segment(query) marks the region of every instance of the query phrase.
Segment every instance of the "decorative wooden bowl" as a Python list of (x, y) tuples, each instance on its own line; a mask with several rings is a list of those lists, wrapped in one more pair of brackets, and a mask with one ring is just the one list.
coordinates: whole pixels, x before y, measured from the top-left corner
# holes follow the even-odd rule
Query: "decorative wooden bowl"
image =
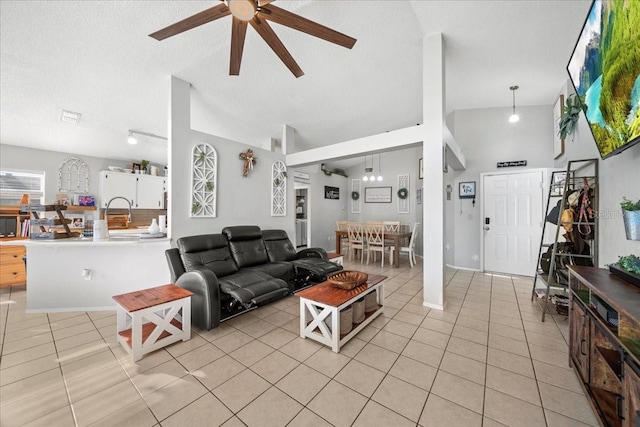
[(368, 277), (367, 273), (355, 271), (343, 271), (332, 276), (327, 279), (331, 286), (347, 290), (351, 290), (358, 286), (363, 284), (367, 281)]

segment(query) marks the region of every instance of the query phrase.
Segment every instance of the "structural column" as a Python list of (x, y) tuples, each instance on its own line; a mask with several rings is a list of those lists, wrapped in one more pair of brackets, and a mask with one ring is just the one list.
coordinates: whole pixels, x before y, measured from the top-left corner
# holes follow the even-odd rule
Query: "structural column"
[(445, 104), (445, 66), (443, 40), (441, 32), (423, 37), (423, 124), (422, 128), (424, 132), (423, 147), (423, 196), (424, 200), (423, 221), (423, 254), (424, 258), (423, 281), (423, 306), (443, 310), (445, 301), (444, 296), (444, 191), (443, 160)]

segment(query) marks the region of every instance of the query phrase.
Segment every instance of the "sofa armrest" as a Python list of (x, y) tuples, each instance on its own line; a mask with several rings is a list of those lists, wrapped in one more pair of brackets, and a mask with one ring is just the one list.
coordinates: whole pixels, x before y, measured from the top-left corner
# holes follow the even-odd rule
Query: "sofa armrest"
[(180, 276), (185, 273), (185, 269), (180, 256), (179, 250), (176, 248), (172, 248), (165, 251), (165, 255), (168, 263), (171, 277), (171, 282), (175, 283)]
[(220, 291), (217, 277), (211, 270), (198, 270), (185, 273), (178, 277), (175, 284), (180, 287), (188, 290), (192, 292), (191, 303), (192, 311), (191, 309), (192, 324), (200, 329), (209, 330), (220, 325), (221, 310)]
[(328, 261), (328, 257), (326, 252), (324, 249), (320, 248), (308, 248), (302, 250), (297, 253), (297, 259), (300, 259), (309, 257), (320, 258)]

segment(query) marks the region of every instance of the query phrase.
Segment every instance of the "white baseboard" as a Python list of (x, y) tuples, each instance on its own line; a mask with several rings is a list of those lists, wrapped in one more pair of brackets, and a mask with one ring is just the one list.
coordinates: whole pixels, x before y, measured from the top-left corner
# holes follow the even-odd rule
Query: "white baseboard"
[(460, 267), (448, 264), (445, 264), (445, 266), (455, 269), (460, 270), (470, 271), (479, 272), (483, 272), (483, 270), (479, 269), (463, 267)]
[(444, 310), (444, 305), (438, 304), (433, 304), (425, 302), (423, 302), (422, 306), (427, 307), (432, 309), (436, 309), (442, 311)]

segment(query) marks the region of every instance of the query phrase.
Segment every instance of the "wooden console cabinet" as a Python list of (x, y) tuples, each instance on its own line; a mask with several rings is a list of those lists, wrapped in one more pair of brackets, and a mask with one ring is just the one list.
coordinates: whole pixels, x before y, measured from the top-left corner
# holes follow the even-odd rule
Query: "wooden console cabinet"
[(602, 426), (640, 427), (640, 289), (610, 274), (608, 270), (581, 266), (571, 266), (569, 278), (570, 298), (569, 328), (570, 330), (569, 359), (580, 379), (587, 396)]

